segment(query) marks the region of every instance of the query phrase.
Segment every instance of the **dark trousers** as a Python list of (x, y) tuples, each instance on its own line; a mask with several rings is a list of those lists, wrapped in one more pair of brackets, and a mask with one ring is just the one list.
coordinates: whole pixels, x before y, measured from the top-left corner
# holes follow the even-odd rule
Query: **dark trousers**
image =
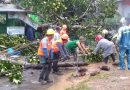
[(49, 75), (51, 71), (52, 65), (51, 63), (46, 63), (41, 65), (44, 65), (42, 66), (42, 70), (40, 74), (39, 80), (43, 80), (48, 81), (49, 79)]
[(53, 71), (54, 73), (59, 71), (58, 66), (58, 61), (54, 61), (53, 64)]
[(73, 49), (69, 50), (68, 48), (67, 53), (68, 51), (69, 55), (72, 55), (75, 62), (76, 60), (77, 62), (77, 54), (76, 49)]
[(76, 52), (72, 54), (75, 62), (76, 60), (77, 62), (77, 53)]
[(58, 66), (58, 61), (60, 57), (60, 52), (57, 52), (52, 55), (54, 55), (53, 66), (52, 65), (53, 71), (54, 73), (59, 71)]
[(115, 53), (112, 54), (104, 58), (104, 60), (103, 60), (106, 65), (108, 62), (109, 57), (111, 56), (111, 57), (114, 63), (115, 61)]

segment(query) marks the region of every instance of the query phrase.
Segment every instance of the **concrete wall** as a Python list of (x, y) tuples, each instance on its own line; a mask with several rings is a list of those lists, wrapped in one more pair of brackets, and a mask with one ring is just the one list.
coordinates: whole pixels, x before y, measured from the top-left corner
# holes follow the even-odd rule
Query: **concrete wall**
[(130, 23), (130, 0), (118, 0), (118, 7), (119, 13), (122, 17), (126, 17), (128, 21), (129, 25)]
[[(121, 16), (126, 17), (130, 17), (130, 4), (128, 4), (124, 1), (126, 0), (121, 0), (123, 1), (118, 1), (118, 9)], [(130, 0), (129, 1), (130, 3)]]

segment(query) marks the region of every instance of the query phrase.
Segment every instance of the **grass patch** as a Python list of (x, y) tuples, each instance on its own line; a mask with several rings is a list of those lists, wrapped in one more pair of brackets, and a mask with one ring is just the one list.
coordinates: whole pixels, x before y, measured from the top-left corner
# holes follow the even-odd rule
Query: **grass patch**
[(109, 79), (107, 78), (111, 75), (109, 73), (101, 72), (102, 73), (95, 75), (97, 76), (89, 76), (91, 77), (87, 80), (84, 80), (84, 81), (75, 86), (75, 85), (70, 88), (65, 89), (67, 90), (90, 90), (92, 89), (88, 86), (87, 82), (91, 81), (91, 80), (104, 79)]
[(102, 79), (107, 79), (110, 75), (111, 74), (101, 73), (99, 74), (95, 75), (97, 76), (92, 76), (89, 80)]
[(90, 89), (86, 83), (84, 82), (86, 81), (82, 82), (76, 86), (72, 86), (71, 88), (67, 88), (66, 90), (90, 90)]

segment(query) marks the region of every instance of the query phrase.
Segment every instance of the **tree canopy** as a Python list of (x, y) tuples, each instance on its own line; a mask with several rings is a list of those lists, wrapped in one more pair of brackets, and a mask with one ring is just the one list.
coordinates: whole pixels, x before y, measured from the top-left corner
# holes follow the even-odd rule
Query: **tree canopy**
[[(20, 4), (24, 7), (27, 8), (31, 8), (34, 14), (41, 16), (44, 21), (44, 23), (61, 24), (67, 24), (70, 30), (73, 32), (73, 29), (81, 30), (81, 29), (86, 31), (88, 28), (88, 30), (92, 30), (93, 29), (97, 31), (100, 30), (101, 27), (103, 27), (105, 18), (112, 18), (116, 12), (117, 9), (116, 4), (116, 0), (21, 0)], [(83, 30), (83, 35), (85, 35), (84, 32)], [(93, 32), (96, 33), (98, 32)], [(90, 32), (92, 31), (88, 31)]]

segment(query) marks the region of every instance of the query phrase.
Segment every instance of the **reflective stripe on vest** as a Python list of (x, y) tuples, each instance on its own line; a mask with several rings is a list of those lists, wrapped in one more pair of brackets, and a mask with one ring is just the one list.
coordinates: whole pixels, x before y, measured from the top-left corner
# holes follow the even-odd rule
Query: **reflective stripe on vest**
[(44, 55), (43, 51), (42, 50), (42, 44), (41, 41), (38, 49), (38, 55)]
[(60, 43), (62, 43), (62, 40), (60, 39), (55, 41), (54, 41), (52, 45), (53, 52), (58, 52), (59, 50), (58, 46), (57, 45), (58, 41)]

